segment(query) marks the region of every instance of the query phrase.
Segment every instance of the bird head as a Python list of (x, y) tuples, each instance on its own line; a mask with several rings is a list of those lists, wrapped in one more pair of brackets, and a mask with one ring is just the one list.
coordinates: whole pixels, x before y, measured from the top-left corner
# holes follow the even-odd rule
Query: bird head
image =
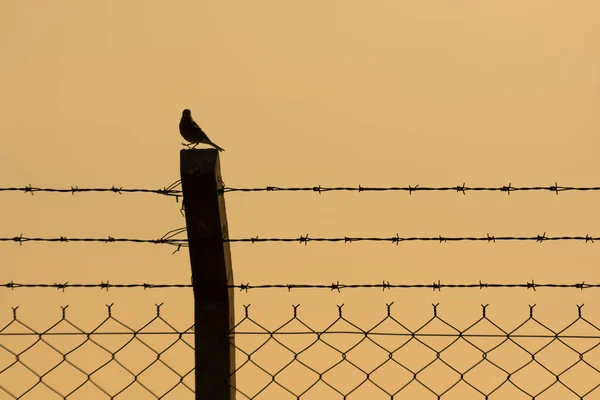
[(191, 111), (188, 109), (184, 109), (182, 115), (182, 116), (186, 117), (190, 117), (191, 115)]

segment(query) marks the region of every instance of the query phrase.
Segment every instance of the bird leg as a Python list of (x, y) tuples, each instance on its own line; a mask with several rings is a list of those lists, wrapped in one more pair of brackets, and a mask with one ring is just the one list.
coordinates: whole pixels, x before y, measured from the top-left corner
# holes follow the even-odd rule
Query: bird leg
[(180, 143), (188, 149), (194, 149), (198, 144), (199, 143), (195, 143), (192, 147), (192, 144), (190, 143), (182, 143), (184, 142)]

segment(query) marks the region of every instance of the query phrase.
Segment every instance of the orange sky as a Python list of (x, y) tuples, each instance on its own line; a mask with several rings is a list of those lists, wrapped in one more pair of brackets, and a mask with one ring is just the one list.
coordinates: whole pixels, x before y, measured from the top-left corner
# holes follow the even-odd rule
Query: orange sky
[[(598, 50), (600, 3), (595, 1), (409, 2), (310, 1), (294, 4), (279, 1), (71, 2), (7, 1), (0, 3), (0, 40), (2, 51), (0, 105), (0, 186), (85, 187), (164, 187), (179, 179), (180, 138), (177, 127), (182, 108), (188, 108), (213, 141), (226, 149), (220, 158), (227, 186), (447, 186), (465, 183), (471, 186), (598, 185), (600, 54)], [(226, 198), (230, 237), (367, 236), (469, 236), (600, 235), (596, 192), (551, 194), (545, 192), (497, 193), (348, 193), (230, 193)], [(512, 282), (597, 283), (598, 245), (578, 242), (504, 243), (406, 243), (396, 246), (387, 243), (231, 244), (236, 283), (381, 283), (432, 283)], [(600, 306), (596, 290), (552, 289), (395, 290), (383, 292), (376, 290), (329, 291), (253, 291), (236, 294), (236, 313), (249, 303), (258, 320), (278, 325), (291, 316), (291, 304), (301, 303), (303, 315), (318, 326), (336, 318), (338, 303), (366, 326), (385, 315), (385, 303), (393, 302), (404, 320), (417, 323), (431, 317), (431, 303), (439, 303), (446, 317), (460, 326), (480, 317), (481, 304), (491, 304), (487, 312), (509, 328), (528, 317), (528, 304), (537, 304), (536, 315), (556, 329), (575, 319), (577, 303), (592, 317)], [(0, 236), (159, 238), (166, 231), (184, 226), (178, 202), (155, 195), (0, 193)], [(171, 255), (172, 247), (138, 244), (26, 243), (1, 243), (0, 282), (47, 283), (149, 282), (154, 283), (188, 283), (190, 275), (187, 250)], [(115, 303), (123, 319), (139, 326), (154, 314), (154, 304), (164, 302), (166, 318), (182, 326), (191, 321), (192, 290), (22, 290), (0, 290), (0, 321), (11, 320), (10, 306), (20, 305), (21, 315), (34, 326), (46, 327), (60, 317), (59, 305), (68, 304), (73, 320), (92, 325), (104, 316), (105, 304)]]

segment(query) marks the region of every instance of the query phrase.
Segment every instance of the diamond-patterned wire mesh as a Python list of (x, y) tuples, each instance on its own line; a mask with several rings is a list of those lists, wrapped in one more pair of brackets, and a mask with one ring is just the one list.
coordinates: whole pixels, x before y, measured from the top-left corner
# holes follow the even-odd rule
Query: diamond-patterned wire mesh
[(339, 305), (339, 317), (323, 330), (315, 330), (300, 317), (296, 306), (292, 318), (274, 330), (269, 330), (253, 319), (246, 308), (246, 316), (235, 326), (238, 398), (249, 399), (483, 399), (528, 399), (537, 398), (584, 399), (600, 398), (600, 329), (582, 316), (580, 306), (577, 319), (557, 332), (536, 319), (531, 306), (529, 318), (510, 330), (503, 329), (488, 318), (484, 306), (482, 317), (462, 330), (438, 316), (436, 305), (432, 317), (421, 326), (411, 329), (393, 316), (389, 304), (387, 314), (375, 325), (366, 329), (345, 318)]
[(108, 314), (92, 331), (85, 331), (68, 319), (65, 306), (60, 320), (43, 331), (36, 331), (20, 319), (17, 308), (13, 308), (13, 319), (6, 324), (0, 324), (0, 399), (59, 399), (151, 398), (194, 398), (194, 339), (192, 327), (180, 332), (161, 317), (159, 305), (155, 317), (140, 328), (134, 329), (113, 316), (109, 305)]
[[(395, 317), (390, 306), (383, 310), (381, 320), (368, 328), (344, 316), (341, 306), (334, 321), (322, 327), (311, 326), (296, 305), (291, 318), (275, 327), (266, 327), (252, 317), (248, 309), (232, 331), (235, 338), (237, 399), (486, 399), (591, 399), (600, 398), (600, 328), (582, 315), (581, 306), (574, 321), (556, 330), (535, 318), (533, 306), (521, 323), (508, 329), (495, 323), (483, 309), (482, 316), (465, 327), (458, 328), (441, 317), (435, 305), (432, 317), (419, 326), (410, 327)], [(63, 317), (43, 331), (32, 329), (14, 308), (12, 320), (0, 323), (0, 399), (106, 399), (194, 399), (194, 326), (180, 331), (164, 319), (158, 305), (156, 316), (139, 328), (133, 328), (113, 316), (109, 306), (107, 315), (94, 329), (85, 331), (68, 318), (68, 313), (63, 308)]]

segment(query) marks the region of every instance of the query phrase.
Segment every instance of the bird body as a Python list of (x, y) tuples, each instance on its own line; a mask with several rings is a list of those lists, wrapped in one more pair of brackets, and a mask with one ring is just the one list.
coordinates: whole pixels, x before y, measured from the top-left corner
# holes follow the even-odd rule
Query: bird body
[(224, 151), (224, 149), (213, 143), (195, 121), (192, 118), (190, 109), (184, 109), (182, 115), (179, 125), (180, 133), (184, 139), (191, 143), (195, 143), (194, 147), (199, 143), (207, 144), (215, 148), (219, 151)]

